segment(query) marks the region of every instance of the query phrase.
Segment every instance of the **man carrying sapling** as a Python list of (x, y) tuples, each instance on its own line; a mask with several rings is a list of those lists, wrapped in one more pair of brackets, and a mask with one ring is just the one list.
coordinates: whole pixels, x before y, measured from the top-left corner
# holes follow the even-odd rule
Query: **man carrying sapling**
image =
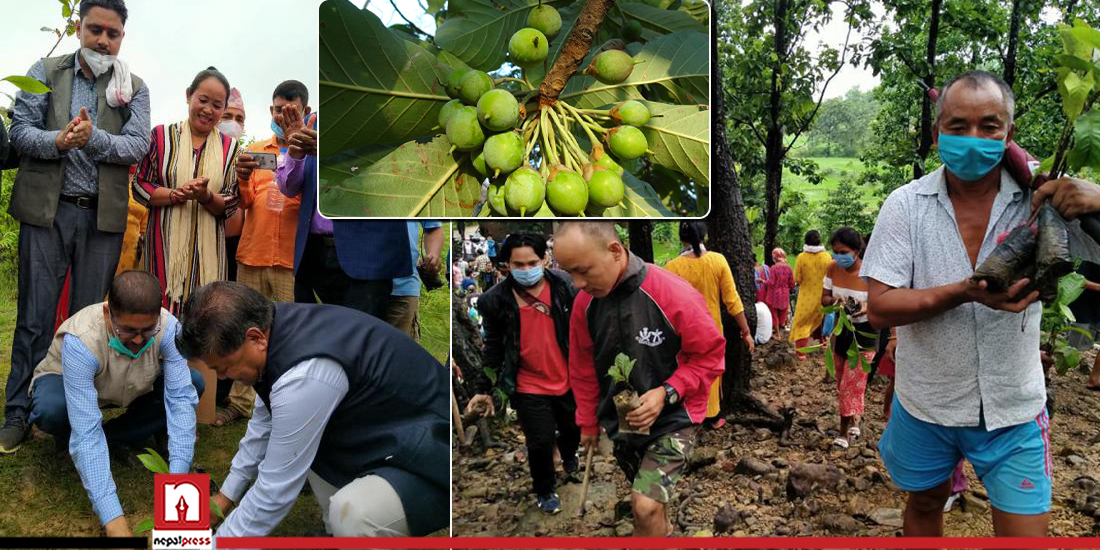
[[(601, 426), (615, 444), (615, 458), (631, 482), (635, 536), (666, 536), (673, 531), (665, 510), (690, 455), (697, 427), (705, 417), (709, 386), (724, 370), (725, 339), (713, 321), (704, 298), (684, 280), (631, 254), (619, 239), (611, 222), (570, 222), (561, 224), (555, 235), (555, 254), (560, 267), (570, 274), (578, 292), (570, 319), (569, 379), (577, 404), (576, 418), (585, 448), (596, 444)], [(639, 394), (640, 405), (625, 417), (631, 431), (649, 434), (625, 433), (612, 398), (626, 384), (614, 383), (608, 374), (620, 353), (635, 361), (628, 378), (630, 388)]]

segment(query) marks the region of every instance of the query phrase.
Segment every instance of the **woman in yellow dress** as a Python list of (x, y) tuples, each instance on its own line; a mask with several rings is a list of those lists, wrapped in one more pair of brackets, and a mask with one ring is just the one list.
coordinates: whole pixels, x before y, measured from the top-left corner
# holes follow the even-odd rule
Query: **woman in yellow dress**
[[(699, 221), (685, 221), (680, 223), (679, 234), (684, 250), (679, 256), (666, 263), (666, 269), (684, 279), (703, 295), (718, 329), (722, 333), (721, 308), (723, 303), (728, 313), (734, 317), (740, 329), (741, 338), (748, 348), (750, 355), (754, 350), (754, 339), (744, 314), (744, 309), (729, 266), (725, 257), (719, 253), (707, 251), (703, 243), (707, 230), (705, 222)], [(724, 425), (724, 419), (718, 418), (721, 394), (721, 375), (711, 385), (707, 406), (707, 425), (713, 428), (718, 428)]]
[[(798, 255), (794, 272), (794, 280), (798, 288), (795, 313), (789, 338), (796, 348), (806, 347), (812, 334), (822, 324), (821, 301), (825, 273), (832, 259), (830, 254), (821, 245), (820, 234), (815, 230), (809, 230), (805, 236), (803, 252)], [(806, 360), (806, 354), (797, 353), (798, 360)]]

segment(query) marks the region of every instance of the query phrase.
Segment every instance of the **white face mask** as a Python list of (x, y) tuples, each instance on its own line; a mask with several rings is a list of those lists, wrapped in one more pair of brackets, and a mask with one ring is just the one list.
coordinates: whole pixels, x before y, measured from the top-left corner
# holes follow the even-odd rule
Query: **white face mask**
[(220, 122), (217, 127), (220, 132), (238, 140), (243, 133), (243, 126), (235, 120), (228, 119)]
[(101, 54), (91, 49), (82, 47), (80, 51), (82, 57), (93, 73), (97, 77), (108, 71), (116, 60), (116, 56)]

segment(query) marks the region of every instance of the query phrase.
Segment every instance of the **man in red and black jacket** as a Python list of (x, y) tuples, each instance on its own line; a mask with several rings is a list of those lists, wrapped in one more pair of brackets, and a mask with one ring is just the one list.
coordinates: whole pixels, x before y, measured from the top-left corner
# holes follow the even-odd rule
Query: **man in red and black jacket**
[[(578, 292), (570, 319), (569, 379), (577, 404), (576, 418), (584, 446), (595, 445), (601, 425), (615, 444), (615, 458), (631, 482), (635, 536), (667, 536), (671, 531), (665, 508), (680, 477), (694, 442), (695, 429), (704, 420), (709, 387), (724, 369), (725, 340), (715, 324), (703, 297), (686, 281), (631, 254), (619, 239), (611, 222), (573, 222), (561, 224), (555, 235), (555, 256), (560, 266), (571, 275)], [(630, 386), (640, 394), (641, 405), (626, 417), (634, 429), (649, 427), (649, 435), (622, 434), (612, 397), (620, 388), (612, 384), (607, 372), (620, 352), (636, 361), (629, 377)]]

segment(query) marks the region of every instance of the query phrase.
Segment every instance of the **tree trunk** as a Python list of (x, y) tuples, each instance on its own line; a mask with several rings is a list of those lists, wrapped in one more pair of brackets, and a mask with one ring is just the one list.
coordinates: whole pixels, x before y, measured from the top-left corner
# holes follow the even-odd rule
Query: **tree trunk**
[[(928, 156), (932, 147), (933, 135), (933, 107), (930, 97), (925, 92), (922, 99), (921, 122), (921, 133), (917, 159), (913, 166), (914, 180), (923, 176), (923, 162)], [(936, 73), (935, 69), (936, 47), (939, 29), (939, 22), (942, 0), (932, 0), (925, 60), (927, 71), (923, 81), (928, 88), (934, 88), (936, 84)]]
[(765, 220), (764, 255), (765, 261), (769, 266), (773, 263), (771, 252), (776, 246), (775, 241), (778, 233), (779, 201), (782, 184), (782, 167), (784, 154), (783, 141), (783, 130), (780, 119), (783, 84), (780, 81), (783, 64), (787, 55), (788, 40), (787, 33), (787, 11), (791, 0), (778, 0), (775, 5), (773, 24), (774, 28), (774, 64), (772, 68), (769, 113), (765, 147), (766, 151), (765, 166)]
[[(709, 249), (726, 257), (732, 271), (750, 329), (756, 330), (755, 295), (754, 263), (749, 226), (745, 213), (743, 198), (727, 140), (725, 121), (726, 117), (721, 79), (711, 79), (712, 95), (716, 103), (711, 134), (714, 146), (712, 160), (715, 164), (714, 168), (715, 179), (712, 183), (712, 208), (707, 218)], [(723, 331), (726, 339), (725, 358), (725, 370), (722, 381), (721, 417), (736, 411), (752, 410), (766, 417), (776, 414), (751, 394), (752, 356), (740, 338), (738, 324), (723, 310)], [(712, 36), (718, 36), (717, 17), (711, 17)], [(717, 40), (711, 40), (712, 59), (718, 59)], [(716, 13), (721, 9), (721, 0), (716, 0), (714, 4)]]
[(628, 223), (629, 245), (630, 250), (646, 262), (653, 263), (654, 259), (653, 244), (652, 240), (653, 222), (644, 220), (630, 220)]
[(1017, 45), (1021, 22), (1021, 6), (1022, 0), (1013, 0), (1007, 49), (1004, 62), (1004, 69), (1003, 78), (1009, 87), (1013, 87), (1016, 69)]

